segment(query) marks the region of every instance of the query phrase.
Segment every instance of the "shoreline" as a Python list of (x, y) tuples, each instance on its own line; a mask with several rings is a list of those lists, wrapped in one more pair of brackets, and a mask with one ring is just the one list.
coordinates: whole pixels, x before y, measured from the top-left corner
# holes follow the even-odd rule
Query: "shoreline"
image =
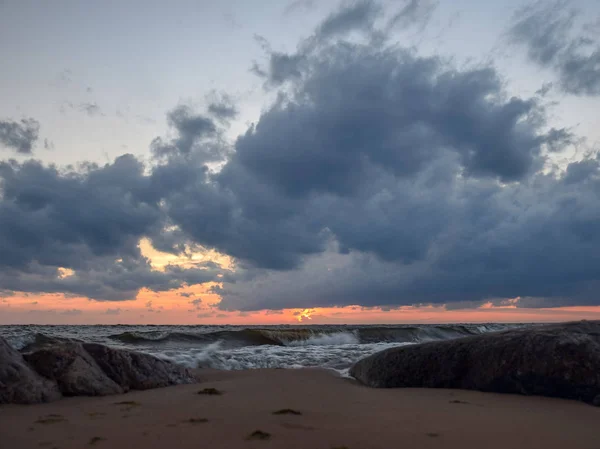
[[(64, 398), (56, 402), (32, 405), (0, 405), (0, 435), (7, 448), (44, 447), (62, 449), (89, 447), (123, 449), (138, 447), (150, 449), (172, 445), (178, 448), (216, 447), (221, 448), (348, 448), (437, 447), (454, 448), (475, 447), (498, 448), (592, 448), (598, 445), (597, 424), (600, 420), (600, 409), (580, 402), (542, 397), (510, 395), (459, 390), (425, 389), (374, 389), (363, 386), (354, 380), (338, 376), (329, 370), (303, 368), (299, 369), (268, 369), (237, 371), (197, 370), (200, 383), (127, 393), (113, 396)], [(214, 388), (223, 394), (196, 394), (206, 388)]]

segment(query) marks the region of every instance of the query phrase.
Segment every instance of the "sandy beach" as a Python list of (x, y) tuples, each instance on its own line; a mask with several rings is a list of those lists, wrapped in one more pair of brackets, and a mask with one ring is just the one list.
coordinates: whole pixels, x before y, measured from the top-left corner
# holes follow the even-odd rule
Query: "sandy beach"
[[(478, 447), (495, 448), (599, 448), (600, 409), (579, 402), (537, 397), (528, 397), (455, 390), (398, 389), (371, 389), (337, 376), (330, 371), (303, 369), (292, 370), (202, 371), (200, 384), (178, 386), (114, 396), (66, 398), (53, 403), (27, 406), (0, 406), (0, 431), (2, 446), (8, 449), (33, 448), (65, 449), (89, 447), (122, 449), (145, 448), (292, 448), (452, 448)], [(213, 388), (222, 394), (196, 394), (207, 388)]]

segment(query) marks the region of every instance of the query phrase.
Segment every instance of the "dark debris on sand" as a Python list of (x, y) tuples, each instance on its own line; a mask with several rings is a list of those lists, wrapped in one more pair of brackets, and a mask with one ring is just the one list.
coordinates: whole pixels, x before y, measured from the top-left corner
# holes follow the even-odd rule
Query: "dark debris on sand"
[(95, 436), (96, 437), (92, 437), (89, 442), (89, 445), (94, 445), (98, 443), (106, 440), (106, 438)]
[(303, 414), (299, 411), (291, 409), (282, 409), (271, 413), (274, 415), (301, 415)]
[(37, 424), (52, 424), (57, 423), (64, 422), (67, 420), (61, 415), (54, 414), (50, 414), (40, 418), (34, 422)]
[(213, 388), (204, 388), (204, 389), (197, 392), (197, 394), (202, 395), (221, 395), (224, 393), (223, 392), (217, 389)]
[(268, 433), (260, 430), (257, 430), (252, 433), (245, 439), (250, 440), (268, 440), (271, 438), (271, 434)]
[(190, 418), (182, 422), (185, 422), (183, 423), (197, 424), (206, 423), (210, 421), (206, 418)]

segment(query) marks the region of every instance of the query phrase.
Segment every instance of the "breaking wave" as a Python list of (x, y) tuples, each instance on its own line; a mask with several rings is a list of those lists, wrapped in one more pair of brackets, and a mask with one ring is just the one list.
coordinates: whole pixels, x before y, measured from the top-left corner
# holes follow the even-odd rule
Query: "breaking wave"
[(199, 332), (191, 333), (185, 332), (145, 331), (130, 331), (108, 336), (113, 340), (132, 345), (141, 344), (146, 345), (172, 343), (199, 343), (208, 344), (219, 341), (226, 343), (227, 347), (236, 346), (260, 346), (264, 345), (277, 346), (315, 346), (345, 344), (365, 344), (382, 342), (393, 343), (413, 343), (462, 337), (492, 331), (505, 329), (509, 325), (497, 324), (473, 325), (459, 325), (385, 326), (359, 326), (355, 327), (343, 326), (315, 329), (302, 328), (280, 329), (272, 329), (250, 328), (235, 330), (222, 330), (211, 332)]
[(361, 325), (274, 326), (262, 327), (215, 326), (129, 326), (125, 325), (109, 326), (0, 326), (0, 335), (16, 348), (21, 349), (40, 335), (92, 342), (148, 353), (190, 367), (238, 370), (261, 368), (288, 368), (317, 367), (337, 370), (343, 374), (358, 360), (376, 352), (392, 347), (428, 341), (450, 339), (523, 326), (524, 324), (452, 324), (448, 325)]

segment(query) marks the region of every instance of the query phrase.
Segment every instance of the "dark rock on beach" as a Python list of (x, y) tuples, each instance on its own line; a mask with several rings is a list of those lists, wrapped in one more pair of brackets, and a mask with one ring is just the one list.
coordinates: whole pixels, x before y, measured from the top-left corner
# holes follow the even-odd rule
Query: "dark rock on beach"
[(28, 366), (20, 353), (11, 347), (4, 339), (0, 338), (0, 404), (9, 403), (29, 404), (32, 403), (47, 402), (58, 399), (61, 395), (55, 383), (39, 375)]
[(365, 385), (378, 388), (396, 388), (401, 387), (466, 389), (492, 392), (547, 396), (574, 399), (600, 406), (600, 321), (582, 321), (578, 322), (548, 325), (492, 333), (446, 341), (439, 341), (388, 349), (359, 361), (352, 367), (350, 374)]
[(64, 396), (77, 396), (81, 395), (94, 396), (99, 396), (124, 393), (124, 389), (107, 376), (94, 360), (86, 351), (81, 342), (70, 340), (55, 339), (39, 336), (35, 343), (24, 349), (23, 358), (40, 374), (56, 382)]
[(179, 384), (196, 382), (193, 375), (187, 368), (157, 358), (150, 355), (131, 351), (113, 349), (99, 344), (83, 344), (84, 348), (108, 376), (127, 391), (128, 389), (142, 390)]
[(147, 354), (112, 348), (97, 344), (89, 344), (71, 339), (54, 338), (38, 335), (33, 343), (24, 348), (20, 353), (14, 349), (4, 340), (0, 338), (0, 403), (31, 403), (51, 401), (59, 398), (62, 394), (66, 396), (100, 396), (124, 393), (132, 389), (141, 390), (179, 384), (196, 382), (192, 372), (186, 368), (157, 358)]

